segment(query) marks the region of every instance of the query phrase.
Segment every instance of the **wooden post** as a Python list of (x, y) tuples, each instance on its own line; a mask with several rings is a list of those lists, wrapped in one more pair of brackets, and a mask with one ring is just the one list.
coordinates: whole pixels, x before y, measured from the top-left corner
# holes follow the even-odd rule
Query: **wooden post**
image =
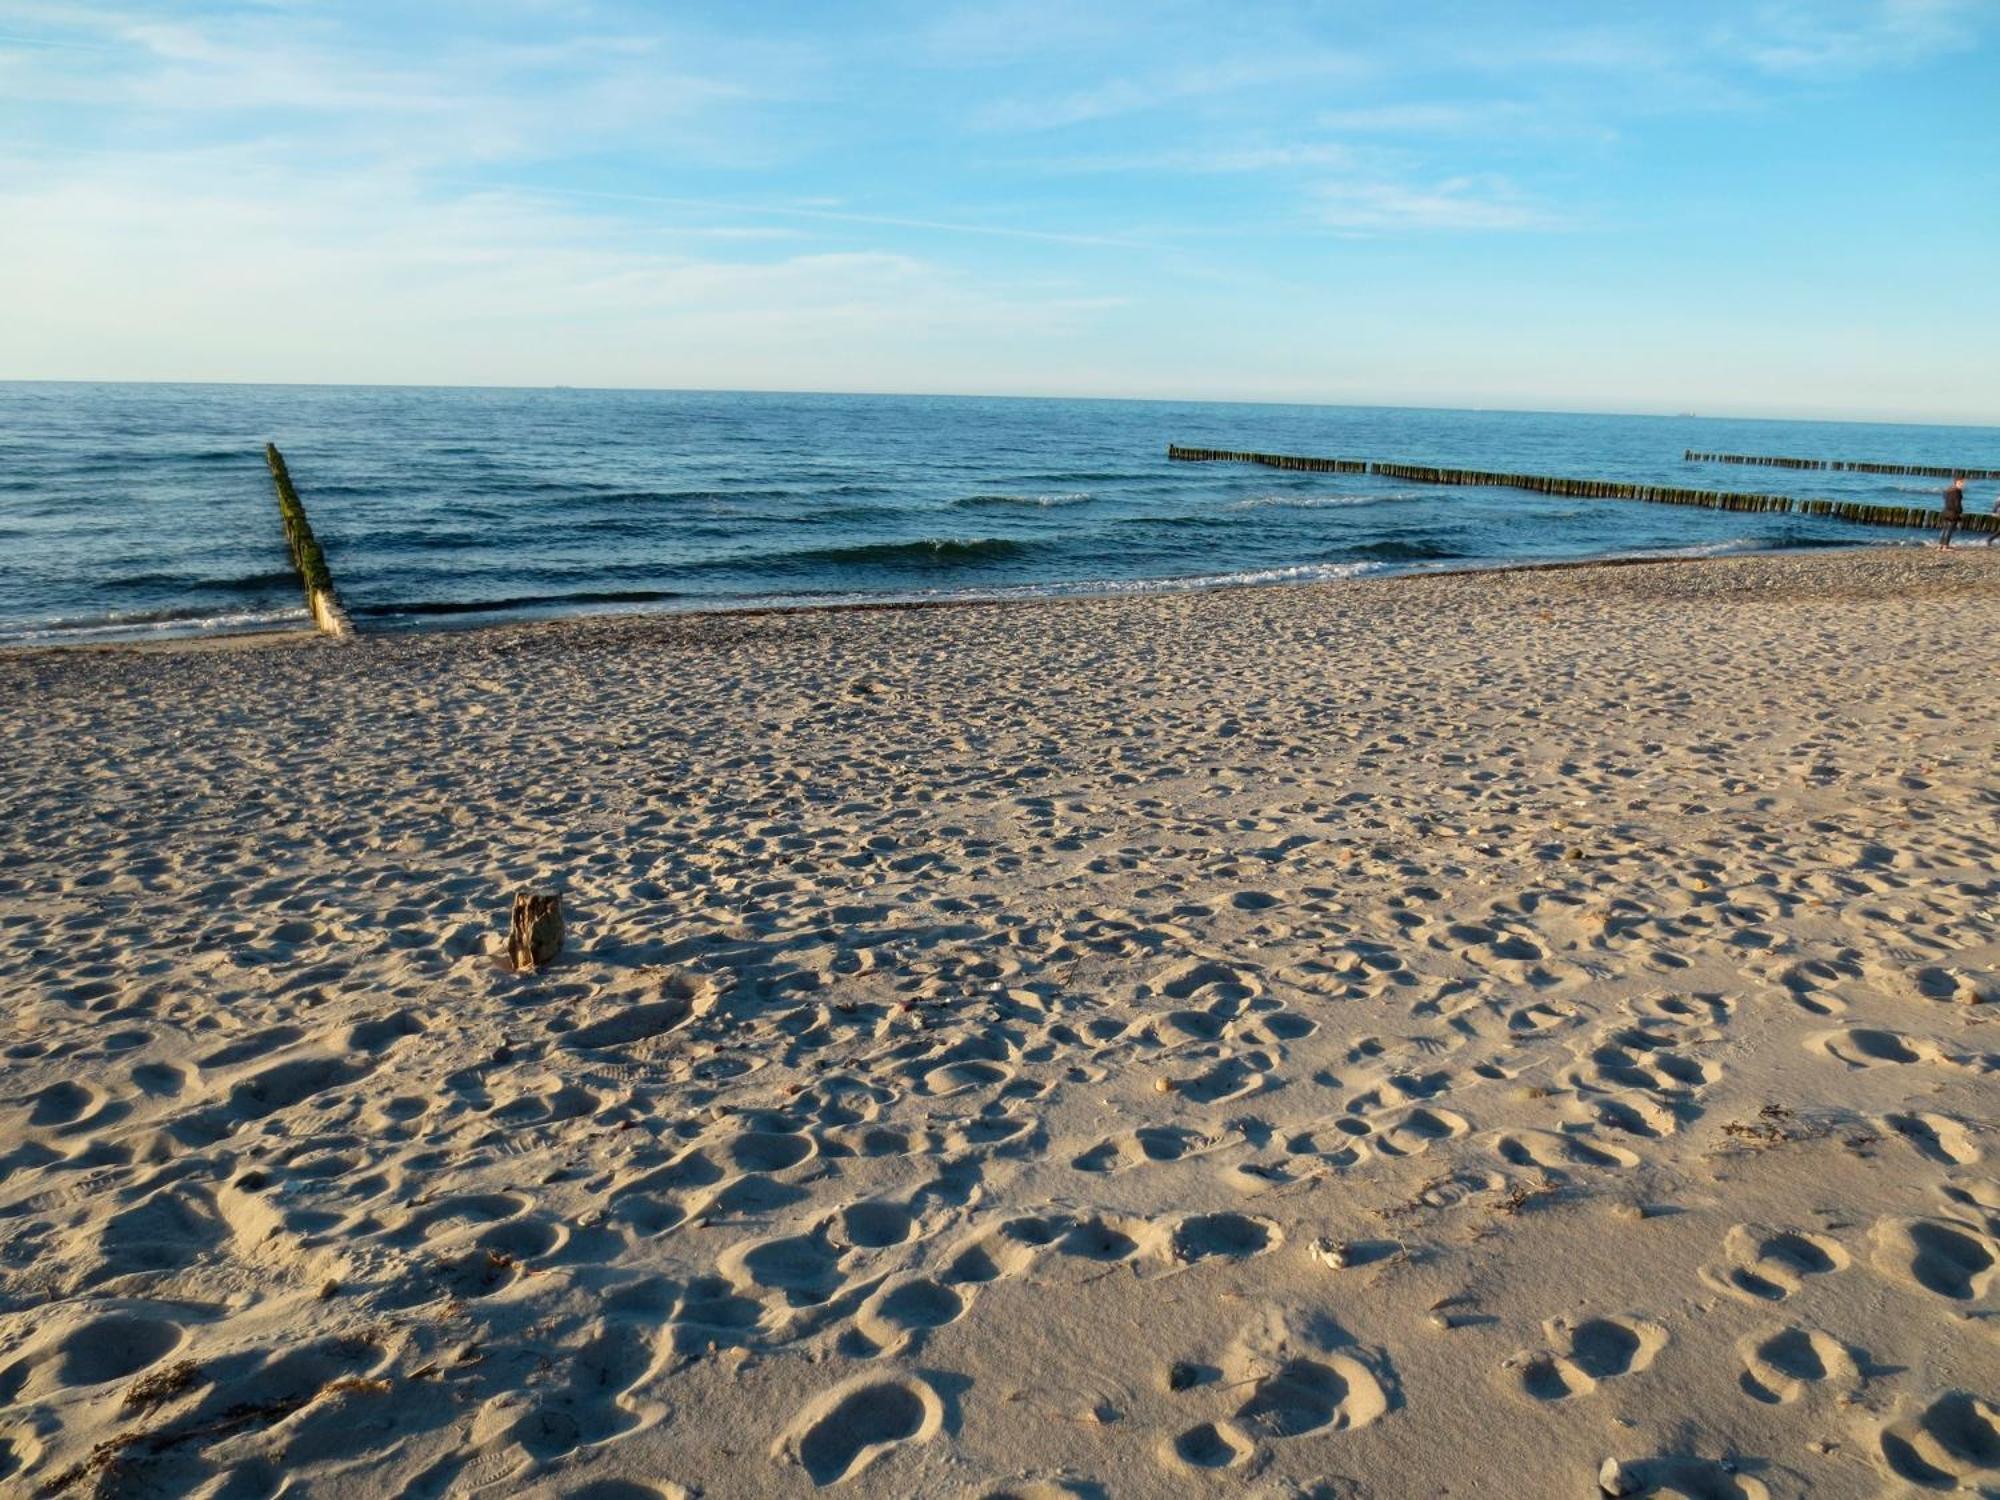
[(268, 442), (265, 455), (273, 478), (290, 553), (305, 593), (307, 606), (319, 631), (342, 640), (353, 635), (353, 628), (337, 594), (321, 548), (312, 529), (281, 452)]
[(526, 972), (544, 967), (557, 956), (564, 942), (564, 927), (560, 894), (525, 891), (516, 892), (513, 903), (507, 954), (515, 971)]

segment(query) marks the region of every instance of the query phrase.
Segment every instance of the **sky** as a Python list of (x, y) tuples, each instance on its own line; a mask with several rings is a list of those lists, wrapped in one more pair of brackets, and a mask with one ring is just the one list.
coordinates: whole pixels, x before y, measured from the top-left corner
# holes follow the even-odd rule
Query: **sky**
[(796, 0), (431, 0), (0, 1), (0, 378), (596, 386), (1073, 395), (2000, 422), (2000, 0)]

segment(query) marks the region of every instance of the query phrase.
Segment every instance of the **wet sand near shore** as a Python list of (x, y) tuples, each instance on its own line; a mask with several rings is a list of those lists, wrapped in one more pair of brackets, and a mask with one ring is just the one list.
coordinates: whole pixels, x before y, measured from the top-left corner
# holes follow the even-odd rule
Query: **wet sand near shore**
[[(2000, 1179), (1992, 1169), (2000, 1008), (2000, 551), (1893, 549), (1004, 605), (573, 621), (442, 634), (0, 654), (0, 1057), (0, 1488), (75, 1495), (966, 1496), (1854, 1496), (1994, 1492), (2000, 1465)], [(569, 945), (546, 972), (517, 976), (496, 962), (514, 889), (561, 890)]]

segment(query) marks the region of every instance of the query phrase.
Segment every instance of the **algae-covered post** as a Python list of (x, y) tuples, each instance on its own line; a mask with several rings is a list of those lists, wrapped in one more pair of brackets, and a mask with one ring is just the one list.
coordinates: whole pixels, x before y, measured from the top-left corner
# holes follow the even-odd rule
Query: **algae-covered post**
[(337, 594), (321, 548), (307, 518), (304, 507), (290, 477), (286, 461), (274, 444), (267, 443), (266, 456), (274, 481), (278, 503), (290, 553), (304, 589), (307, 605), (318, 630), (335, 638), (351, 637), (353, 628)]

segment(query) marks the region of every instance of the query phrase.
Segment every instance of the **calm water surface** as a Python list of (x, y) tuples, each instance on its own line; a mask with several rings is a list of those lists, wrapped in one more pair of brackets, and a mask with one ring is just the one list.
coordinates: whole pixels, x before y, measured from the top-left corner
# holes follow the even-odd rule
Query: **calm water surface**
[(617, 609), (703, 609), (765, 603), (1079, 592), (1285, 581), (1532, 560), (1880, 544), (1917, 535), (1794, 516), (1748, 515), (1490, 490), (1422, 488), (1374, 477), (1291, 474), (1250, 466), (1168, 463), (1168, 442), (1911, 504), (1937, 502), (1938, 481), (1686, 465), (1684, 448), (2000, 468), (2000, 429), (1239, 404), (617, 391), (0, 383), (0, 642), (61, 642), (263, 627), (304, 621), (261, 451), (267, 439), (284, 449), (346, 601), (363, 630)]

